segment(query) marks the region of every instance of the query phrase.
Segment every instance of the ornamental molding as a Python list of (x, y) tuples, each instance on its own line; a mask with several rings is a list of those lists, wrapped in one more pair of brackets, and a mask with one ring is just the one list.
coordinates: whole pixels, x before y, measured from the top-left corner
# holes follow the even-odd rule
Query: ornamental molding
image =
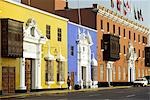
[(29, 18), (26, 23), (24, 29), (24, 39), (23, 40), (27, 42), (38, 44), (40, 43), (41, 44), (45, 44), (47, 40), (48, 39), (44, 36), (43, 36), (39, 29), (35, 20), (33, 19), (35, 18)]
[(143, 26), (145, 25), (142, 25), (131, 20), (130, 20), (127, 18), (118, 14), (114, 11), (112, 11), (100, 5), (99, 7), (98, 5), (99, 12), (98, 10), (98, 15), (100, 15), (109, 19), (110, 19), (115, 22), (122, 24), (127, 27), (132, 28), (135, 30), (136, 30), (145, 34), (146, 35), (148, 35), (150, 30), (148, 29), (150, 28)]

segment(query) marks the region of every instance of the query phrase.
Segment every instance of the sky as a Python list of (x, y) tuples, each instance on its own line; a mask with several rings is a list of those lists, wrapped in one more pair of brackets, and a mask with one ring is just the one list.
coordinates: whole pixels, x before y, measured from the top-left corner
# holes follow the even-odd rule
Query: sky
[[(141, 24), (149, 28), (150, 28), (150, 10), (149, 12), (150, 8), (150, 0), (124, 0), (125, 2), (128, 1), (130, 3), (131, 9), (131, 13), (128, 13), (125, 17), (129, 18), (131, 20), (136, 21), (136, 22)], [(115, 5), (114, 9), (111, 8), (111, 3), (110, 1), (112, 0), (68, 0), (69, 4), (69, 7), (72, 8), (79, 8), (77, 7), (81, 8), (88, 7), (92, 7), (92, 4), (96, 3), (103, 6), (116, 12), (119, 14), (123, 15), (123, 10), (122, 13), (120, 13), (117, 11), (116, 2), (118, 0), (113, 0)], [(144, 21), (139, 21), (134, 19), (134, 7), (137, 11), (137, 9), (141, 9), (142, 11), (142, 15), (144, 19)], [(20, 2), (22, 0), (14, 0), (12, 1), (16, 1)], [(124, 1), (122, 0), (120, 0), (122, 1)]]
[[(124, 17), (127, 17), (131, 20), (136, 21), (136, 22), (146, 26), (147, 27), (149, 27), (150, 29), (150, 10), (149, 12), (150, 8), (150, 0), (124, 0), (125, 2), (128, 1), (130, 3), (131, 9), (131, 13), (129, 13)], [(110, 3), (111, 0), (68, 0), (69, 4), (70, 9), (71, 8), (75, 8), (82, 7), (80, 8), (88, 7), (92, 7), (92, 4), (96, 3), (103, 6), (116, 12), (119, 14), (120, 14), (117, 10), (116, 3), (117, 0), (113, 0), (115, 5), (114, 9), (112, 9), (110, 5), (111, 5), (111, 1)], [(137, 9), (141, 9), (142, 11), (142, 15), (144, 19), (144, 21), (138, 21), (134, 19), (134, 8)], [(123, 10), (121, 14), (122, 15), (123, 15)]]

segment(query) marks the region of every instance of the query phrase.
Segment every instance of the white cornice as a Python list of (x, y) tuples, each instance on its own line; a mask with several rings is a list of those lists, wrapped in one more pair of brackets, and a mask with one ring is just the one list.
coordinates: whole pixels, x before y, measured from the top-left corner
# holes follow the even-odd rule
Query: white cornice
[(146, 27), (140, 24), (128, 19), (128, 18), (125, 17), (117, 14), (117, 13), (106, 8), (102, 6), (99, 6), (98, 9), (99, 9), (98, 14), (109, 19), (113, 20), (115, 22), (122, 24), (127, 27), (132, 28), (135, 30), (136, 30), (143, 33), (147, 35), (149, 31), (149, 28)]

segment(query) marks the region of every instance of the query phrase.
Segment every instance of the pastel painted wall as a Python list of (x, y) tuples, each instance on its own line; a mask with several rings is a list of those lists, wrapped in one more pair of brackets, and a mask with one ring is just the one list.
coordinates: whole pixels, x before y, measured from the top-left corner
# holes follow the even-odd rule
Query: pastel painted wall
[[(64, 18), (51, 14), (48, 13), (31, 7), (23, 5), (23, 4), (13, 2), (13, 1), (4, 0), (0, 0), (0, 18), (9, 18), (24, 22), (24, 27), (25, 25), (25, 24), (29, 18), (34, 18), (37, 23), (39, 29), (43, 36), (46, 36), (46, 26), (47, 24), (51, 26), (51, 39), (47, 41), (45, 45), (42, 45), (42, 53), (41, 64), (42, 62), (41, 69), (41, 82), (42, 88), (48, 88), (45, 81), (45, 66), (46, 64), (44, 58), (47, 54), (48, 46), (49, 42), (52, 49), (50, 51), (52, 55), (55, 55), (54, 49), (52, 48), (56, 48), (59, 54), (61, 47), (61, 54), (67, 59), (67, 22), (68, 20)], [(19, 89), (19, 66), (18, 61), (17, 59), (5, 59), (1, 58), (0, 61), (0, 91), (1, 89), (1, 75), (1, 66), (4, 65), (8, 65), (12, 63), (12, 62), (17, 64), (14, 65), (17, 67), (16, 84), (16, 89)], [(62, 29), (62, 41), (60, 42), (57, 41), (57, 29), (60, 28)], [(67, 86), (66, 82), (67, 78), (68, 67), (67, 66), (67, 61), (65, 63), (65, 84), (62, 85), (63, 88), (66, 88)], [(55, 61), (54, 66), (54, 78), (55, 80), (56, 81), (56, 67), (57, 65)], [(54, 88), (58, 88), (59, 87), (56, 82), (53, 84), (52, 87)], [(15, 62), (13, 61), (15, 60)]]
[[(84, 29), (85, 30), (85, 34), (88, 30), (90, 34), (93, 42), (93, 45), (91, 47), (91, 52), (94, 53), (96, 60), (97, 58), (97, 31), (87, 27), (80, 25), (70, 22), (68, 22), (68, 68), (69, 74), (72, 72), (76, 73), (75, 74), (75, 78), (74, 76), (75, 80), (74, 80), (76, 85), (77, 81), (77, 72), (78, 74), (77, 69), (77, 43), (76, 43), (78, 36), (78, 27), (82, 33)], [(75, 47), (74, 48), (74, 55), (71, 55), (71, 46)]]

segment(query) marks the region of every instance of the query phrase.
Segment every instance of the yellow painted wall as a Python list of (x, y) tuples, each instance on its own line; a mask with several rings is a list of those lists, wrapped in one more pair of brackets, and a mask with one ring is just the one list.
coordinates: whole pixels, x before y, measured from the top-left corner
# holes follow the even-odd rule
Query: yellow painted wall
[[(45, 64), (44, 57), (46, 56), (47, 52), (48, 46), (47, 46), (50, 41), (50, 46), (53, 48), (57, 48), (59, 51), (59, 45), (61, 48), (61, 52), (64, 57), (67, 58), (67, 20), (62, 18), (60, 18), (56, 16), (45, 14), (42, 13), (37, 11), (31, 10), (33, 8), (30, 7), (26, 8), (27, 7), (22, 7), (22, 3), (20, 7), (18, 4), (14, 4), (6, 1), (4, 0), (0, 0), (0, 18), (10, 18), (24, 22), (24, 26), (25, 24), (29, 18), (34, 18), (36, 21), (39, 29), (44, 36), (46, 36), (46, 24), (50, 25), (51, 27), (51, 39), (47, 41), (45, 45), (42, 46), (43, 53), (42, 54), (42, 64), (41, 71), (42, 69), (41, 76), (42, 88), (46, 88), (48, 87), (45, 82)], [(57, 39), (57, 28), (61, 28), (62, 30), (62, 42), (58, 42)], [(16, 65), (17, 69), (16, 86), (18, 88), (20, 83), (19, 82), (19, 65)], [(1, 60), (3, 64), (10, 64), (14, 62), (14, 60), (13, 59), (9, 59), (3, 60), (3, 59)], [(65, 83), (67, 79), (67, 61), (65, 64)], [(58, 88), (59, 86), (56, 84), (53, 85), (54, 88)], [(56, 72), (56, 61), (54, 65), (55, 71)], [(53, 49), (51, 49), (51, 54), (54, 54)], [(67, 86), (66, 82), (63, 86), (63, 87), (67, 87)], [(0, 69), (0, 74), (1, 72), (1, 67)], [(56, 73), (55, 74), (55, 79), (56, 77)], [(1, 90), (1, 86), (0, 84), (0, 88)], [(0, 78), (1, 80), (1, 76)], [(7, 62), (8, 61), (10, 62)]]
[[(16, 71), (15, 76), (18, 76), (15, 78), (17, 78), (15, 83), (16, 85), (16, 89), (19, 89), (19, 83), (20, 79), (19, 81), (20, 77), (20, 74), (19, 76), (20, 72), (19, 66), (20, 64), (19, 59), (11, 58), (1, 58), (0, 61), (1, 59), (0, 67), (1, 65), (0, 70), (0, 76), (2, 76), (2, 67), (15, 67), (15, 73)], [(2, 86), (0, 85), (0, 91), (2, 88)], [(0, 84), (3, 84), (2, 83), (2, 81), (0, 81)], [(2, 77), (0, 77), (0, 80), (2, 80)]]

